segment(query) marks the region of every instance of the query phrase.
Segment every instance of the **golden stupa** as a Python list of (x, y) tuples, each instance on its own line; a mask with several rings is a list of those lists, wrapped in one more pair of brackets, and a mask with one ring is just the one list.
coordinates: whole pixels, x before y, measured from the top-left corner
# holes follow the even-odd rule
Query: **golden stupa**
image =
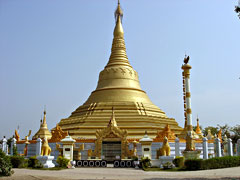
[(100, 73), (97, 87), (95, 91), (93, 91), (85, 103), (79, 107), (66, 119), (62, 119), (58, 125), (62, 128), (63, 131), (68, 131), (71, 136), (76, 139), (96, 139), (96, 130), (105, 128), (109, 122), (112, 113), (112, 109), (114, 106), (115, 116), (119, 128), (122, 129), (127, 130), (128, 134), (128, 139), (137, 139), (142, 138), (146, 130), (147, 130), (149, 136), (155, 138), (158, 131), (163, 130), (167, 124), (168, 124), (173, 132), (177, 135), (183, 130), (173, 118), (168, 118), (163, 111), (151, 102), (145, 91), (141, 89), (137, 72), (132, 67), (129, 62), (126, 52), (124, 37), (124, 33), (122, 25), (122, 19), (123, 13), (120, 6), (119, 1), (115, 14), (116, 23), (113, 35), (114, 35), (112, 45), (111, 54), (108, 62), (104, 69)]
[(44, 116), (42, 121), (41, 119), (40, 127), (36, 134), (34, 135), (32, 139), (34, 140), (38, 138), (44, 139), (45, 138), (49, 139), (53, 136), (52, 135), (48, 129), (46, 119), (46, 110), (44, 110)]

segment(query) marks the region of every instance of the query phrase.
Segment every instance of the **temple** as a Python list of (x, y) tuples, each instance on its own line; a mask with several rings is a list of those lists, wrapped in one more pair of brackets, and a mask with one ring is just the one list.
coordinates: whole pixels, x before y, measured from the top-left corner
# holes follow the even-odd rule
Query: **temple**
[[(29, 137), (31, 134), (31, 129), (26, 137), (22, 140), (17, 130), (15, 130), (15, 136), (11, 145), (11, 154), (13, 154), (13, 148), (15, 143), (19, 154), (28, 157), (35, 156), (52, 155), (47, 158), (56, 161), (59, 156), (63, 156), (71, 161), (74, 160), (77, 167), (107, 167), (107, 163), (112, 163), (114, 167), (138, 167), (137, 161), (141, 158), (149, 158), (153, 167), (161, 167), (165, 164), (171, 164), (175, 156), (179, 156), (183, 155), (186, 159), (195, 159), (200, 157), (206, 159), (210, 156), (221, 157), (221, 150), (222, 132), (220, 129), (215, 139), (209, 130), (208, 135), (204, 137), (197, 117), (197, 126), (193, 128), (191, 102), (190, 79), (190, 71), (192, 68), (189, 62), (190, 57), (185, 55), (184, 62), (181, 68), (183, 80), (184, 128), (179, 126), (175, 119), (167, 117), (164, 111), (152, 103), (145, 91), (141, 90), (138, 74), (130, 64), (127, 56), (124, 38), (124, 33), (122, 25), (123, 12), (118, 1), (118, 5), (114, 14), (116, 23), (113, 33), (113, 39), (110, 57), (104, 69), (100, 72), (97, 87), (90, 95), (84, 104), (80, 106), (67, 118), (63, 119), (50, 131), (48, 130), (45, 109), (43, 119), (40, 124), (40, 128), (30, 141)], [(233, 146), (225, 143), (224, 148), (225, 155), (231, 155), (232, 150), (227, 148)], [(8, 152), (6, 144), (7, 140), (4, 137), (4, 144), (3, 148), (4, 152)]]
[(76, 139), (95, 139), (97, 130), (105, 128), (107, 125), (112, 112), (112, 107), (114, 107), (115, 117), (119, 128), (128, 132), (128, 139), (137, 139), (142, 138), (146, 130), (147, 130), (149, 137), (154, 138), (158, 131), (162, 131), (167, 124), (176, 135), (180, 134), (183, 129), (178, 124), (175, 119), (167, 117), (165, 113), (160, 108), (153, 104), (147, 95), (146, 92), (141, 89), (138, 74), (130, 64), (127, 56), (124, 38), (124, 33), (122, 23), (123, 12), (119, 2), (115, 14), (116, 23), (113, 34), (113, 39), (111, 53), (109, 60), (104, 69), (100, 72), (97, 87), (91, 94), (85, 103), (77, 108), (68, 118), (62, 119), (58, 125), (65, 131), (69, 132), (69, 135)]

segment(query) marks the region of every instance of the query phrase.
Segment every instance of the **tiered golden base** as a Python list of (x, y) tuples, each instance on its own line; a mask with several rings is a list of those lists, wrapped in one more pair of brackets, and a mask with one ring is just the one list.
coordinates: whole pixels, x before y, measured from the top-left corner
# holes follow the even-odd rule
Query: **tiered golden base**
[(147, 104), (146, 106), (142, 104), (140, 108), (137, 103), (131, 102), (107, 103), (96, 103), (92, 110), (91, 107), (84, 105), (79, 107), (70, 117), (66, 119), (62, 119), (59, 125), (62, 127), (63, 131), (68, 131), (70, 135), (74, 138), (95, 139), (96, 130), (105, 128), (108, 123), (112, 113), (112, 107), (114, 107), (115, 115), (117, 123), (119, 128), (127, 130), (128, 134), (128, 139), (137, 139), (142, 138), (146, 130), (151, 138), (155, 138), (157, 134), (157, 131), (161, 131), (165, 128), (166, 124), (169, 124), (170, 128), (177, 135), (181, 133), (183, 129), (179, 127), (175, 119), (169, 118), (158, 108), (155, 106)]

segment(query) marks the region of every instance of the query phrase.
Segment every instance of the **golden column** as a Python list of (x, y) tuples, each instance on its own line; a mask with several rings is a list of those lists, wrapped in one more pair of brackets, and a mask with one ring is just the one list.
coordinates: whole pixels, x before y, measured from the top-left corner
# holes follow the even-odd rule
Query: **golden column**
[(191, 101), (190, 84), (190, 70), (192, 67), (188, 64), (189, 58), (189, 56), (184, 58), (184, 65), (182, 65), (183, 73), (184, 81), (183, 79), (184, 85), (184, 89), (185, 91), (184, 96), (185, 94), (184, 98), (185, 114), (187, 122), (186, 123), (186, 127), (185, 127), (187, 131), (186, 142), (186, 147), (185, 151), (192, 151), (196, 148), (194, 148), (193, 136), (192, 131), (193, 133), (192, 122), (192, 118)]
[(187, 122), (185, 121), (186, 126), (185, 128), (187, 133), (186, 134), (186, 148), (183, 152), (183, 154), (186, 159), (195, 158), (199, 158), (200, 152), (202, 151), (197, 151), (195, 150), (194, 133), (192, 125), (192, 117), (191, 102), (190, 83), (190, 69), (192, 68), (188, 63), (190, 58), (185, 56), (184, 61), (184, 65), (182, 65), (183, 74), (184, 90), (184, 100), (185, 116), (187, 120)]

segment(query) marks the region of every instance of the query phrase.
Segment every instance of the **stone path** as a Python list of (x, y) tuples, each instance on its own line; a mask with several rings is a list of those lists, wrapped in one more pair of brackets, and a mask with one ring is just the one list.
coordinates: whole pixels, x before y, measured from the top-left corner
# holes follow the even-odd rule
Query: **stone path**
[(167, 172), (163, 171), (157, 172), (158, 171), (152, 172), (146, 172), (139, 169), (115, 168), (83, 168), (69, 169), (57, 171), (49, 170), (42, 170), (20, 169), (14, 169), (15, 173), (10, 177), (4, 177), (0, 178), (6, 180), (61, 180), (75, 180), (79, 179), (94, 180), (125, 180), (155, 180), (166, 179), (170, 180), (181, 179), (199, 179), (197, 180), (211, 179), (240, 180), (240, 167), (236, 167), (234, 168), (229, 168), (212, 170), (198, 171), (176, 172)]

